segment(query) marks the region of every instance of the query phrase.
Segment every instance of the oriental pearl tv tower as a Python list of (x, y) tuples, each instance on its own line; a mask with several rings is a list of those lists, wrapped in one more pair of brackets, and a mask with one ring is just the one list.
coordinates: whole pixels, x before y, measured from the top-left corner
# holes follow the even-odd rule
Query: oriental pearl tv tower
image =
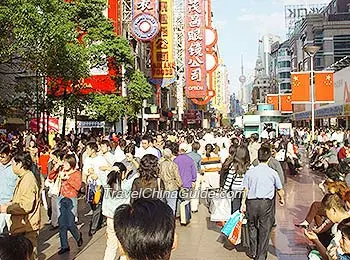
[(241, 57), (241, 76), (239, 78), (239, 82), (241, 83), (240, 87), (239, 96), (240, 105), (242, 106), (246, 100), (246, 97), (247, 93), (245, 93), (244, 88), (246, 81), (246, 76), (244, 74), (243, 57), (243, 54)]

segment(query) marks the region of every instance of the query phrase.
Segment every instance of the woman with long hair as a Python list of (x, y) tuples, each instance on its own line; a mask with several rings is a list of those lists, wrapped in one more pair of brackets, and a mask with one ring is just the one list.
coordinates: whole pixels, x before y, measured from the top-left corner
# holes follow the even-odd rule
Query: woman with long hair
[(229, 155), (227, 159), (226, 159), (222, 165), (222, 167), (220, 173), (220, 186), (221, 188), (224, 184), (224, 182), (229, 171), (234, 161), (234, 160), (238, 146), (232, 145), (229, 148)]
[(118, 246), (118, 240), (115, 233), (114, 227), (114, 223), (113, 219), (115, 210), (121, 205), (130, 203), (130, 193), (134, 179), (138, 176), (131, 171), (128, 171), (126, 166), (122, 163), (116, 162), (113, 166), (113, 170), (108, 174), (107, 179), (107, 185), (105, 189), (104, 199), (102, 203), (102, 213), (107, 219), (107, 227), (106, 231), (107, 241), (107, 245), (105, 251), (104, 260), (113, 260), (116, 258)]
[[(236, 148), (235, 154), (231, 156), (230, 160), (232, 160), (228, 169), (228, 174), (223, 174), (222, 180), (222, 184), (221, 188), (226, 191), (233, 191), (237, 192), (236, 197), (232, 200), (231, 211), (232, 213), (239, 209), (241, 205), (241, 198), (238, 196), (244, 189), (242, 185), (244, 176), (250, 165), (250, 157), (248, 148), (242, 145)], [(231, 150), (234, 151), (234, 148)]]
[(132, 194), (137, 193), (138, 195), (137, 197), (133, 196), (131, 199), (131, 203), (133, 203), (135, 199), (145, 197), (152, 197), (155, 191), (161, 192), (161, 190), (165, 190), (165, 186), (159, 175), (159, 162), (156, 156), (149, 154), (145, 154), (147, 155), (143, 156), (140, 162), (139, 173), (140, 177), (136, 178), (133, 183), (132, 188)]

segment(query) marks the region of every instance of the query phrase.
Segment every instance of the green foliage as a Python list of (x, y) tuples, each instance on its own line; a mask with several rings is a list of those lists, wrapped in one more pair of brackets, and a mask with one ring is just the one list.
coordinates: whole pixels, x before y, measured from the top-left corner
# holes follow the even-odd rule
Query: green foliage
[(152, 96), (152, 87), (147, 80), (143, 74), (139, 71), (135, 71), (131, 78), (130, 82), (127, 85), (127, 114), (126, 114), (130, 119), (134, 119), (138, 117), (137, 116), (138, 112), (142, 109), (143, 100), (148, 99)]
[[(63, 106), (68, 117), (75, 117), (77, 112), (82, 111), (87, 103), (88, 110), (94, 118), (98, 118), (113, 122), (122, 116), (126, 116), (131, 119), (135, 119), (142, 106), (142, 101), (152, 96), (152, 89), (144, 75), (138, 71), (134, 71), (134, 56), (128, 40), (116, 35), (111, 21), (106, 18), (103, 13), (107, 7), (107, 0), (81, 0), (77, 1), (51, 0), (1, 0), (0, 5), (0, 64), (16, 65), (27, 70), (40, 77), (39, 82), (44, 78), (58, 79), (62, 80), (62, 86), (71, 85), (73, 89), (62, 96), (52, 95), (47, 100), (47, 109), (51, 112), (61, 112), (60, 110)], [(89, 96), (80, 94), (81, 85), (79, 80), (88, 77), (91, 68), (102, 68), (106, 66), (107, 60), (112, 68), (121, 71), (121, 64), (125, 69), (124, 80), (127, 85), (128, 97), (122, 97), (115, 95), (105, 95), (97, 94)], [(121, 85), (121, 77), (115, 78), (116, 86)], [(36, 94), (32, 92), (25, 95), (25, 99)], [(51, 80), (49, 84), (55, 84), (55, 80)], [(17, 98), (16, 102), (20, 104), (21, 100)], [(35, 86), (27, 89), (35, 89)]]
[(126, 105), (125, 99), (124, 97), (113, 94), (108, 95), (98, 94), (94, 94), (92, 97), (92, 101), (87, 107), (91, 117), (95, 119), (104, 119), (108, 122), (114, 122), (119, 121), (121, 117), (125, 115)]
[(96, 119), (104, 119), (108, 122), (114, 122), (118, 121), (122, 117), (127, 116), (129, 120), (133, 120), (137, 118), (137, 114), (139, 113), (142, 108), (142, 104), (144, 99), (149, 99), (152, 95), (152, 86), (148, 82), (144, 75), (139, 71), (134, 71), (134, 72), (129, 82), (127, 82), (127, 96), (125, 97), (119, 96), (114, 94), (108, 95), (98, 94), (92, 95), (92, 98), (90, 102), (87, 106), (87, 111), (89, 112), (90, 116)]

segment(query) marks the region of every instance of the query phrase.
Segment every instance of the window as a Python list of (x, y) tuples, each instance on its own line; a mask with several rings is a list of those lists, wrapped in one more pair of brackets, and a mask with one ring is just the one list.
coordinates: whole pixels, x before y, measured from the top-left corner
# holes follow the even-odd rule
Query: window
[(334, 56), (335, 60), (339, 60), (344, 57), (346, 56), (350, 56), (350, 35), (337, 35), (335, 36), (334, 37)]
[(282, 62), (278, 62), (278, 68), (290, 68), (291, 62), (289, 61), (280, 61)]
[(290, 77), (290, 72), (282, 72), (280, 73), (279, 74), (279, 78), (282, 79), (289, 79)]

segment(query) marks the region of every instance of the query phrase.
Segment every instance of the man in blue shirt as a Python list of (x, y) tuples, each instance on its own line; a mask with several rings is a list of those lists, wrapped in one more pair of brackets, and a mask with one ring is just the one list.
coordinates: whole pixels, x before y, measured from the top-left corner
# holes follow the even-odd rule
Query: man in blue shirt
[(268, 163), (271, 156), (271, 150), (267, 147), (263, 146), (258, 151), (258, 159), (260, 163), (259, 165), (247, 171), (243, 181), (243, 185), (245, 189), (242, 199), (242, 203), (241, 212), (247, 212), (249, 237), (250, 246), (248, 256), (257, 260), (263, 260), (267, 259), (267, 254), (269, 239), (274, 220), (273, 209), (273, 203), (276, 189), (279, 197), (279, 202), (282, 207), (285, 204), (284, 199), (284, 193), (281, 181), (276, 171), (269, 167)]
[[(0, 143), (0, 179), (1, 177), (0, 186), (0, 205), (8, 203), (11, 201), (18, 176), (14, 174), (11, 163), (12, 156), (11, 151), (9, 144), (5, 143)], [(5, 227), (9, 228), (7, 224), (10, 218), (10, 215), (5, 213), (0, 213), (0, 233), (3, 233), (5, 231)]]

